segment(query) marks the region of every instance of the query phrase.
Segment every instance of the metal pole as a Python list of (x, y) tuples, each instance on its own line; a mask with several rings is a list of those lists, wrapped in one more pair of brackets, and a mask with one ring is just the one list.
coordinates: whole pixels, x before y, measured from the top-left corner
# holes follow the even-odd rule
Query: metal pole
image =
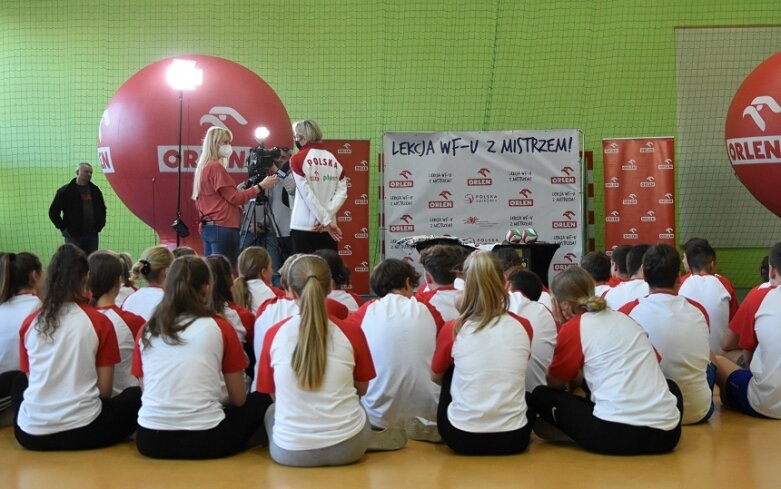
[[(178, 127), (179, 131), (178, 136), (178, 152), (177, 156), (178, 160), (177, 181), (177, 206), (176, 217), (179, 221), (181, 218), (181, 184), (182, 162), (182, 136), (183, 114), (183, 91), (179, 90), (179, 116)], [(177, 249), (180, 244), (180, 237), (177, 231), (176, 243)]]

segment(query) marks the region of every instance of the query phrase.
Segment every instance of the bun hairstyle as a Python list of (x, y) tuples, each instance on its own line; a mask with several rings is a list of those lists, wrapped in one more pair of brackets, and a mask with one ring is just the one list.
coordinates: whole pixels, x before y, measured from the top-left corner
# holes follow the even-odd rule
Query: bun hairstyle
[(550, 284), (550, 291), (554, 298), (559, 302), (568, 302), (575, 305), (579, 312), (598, 312), (606, 309), (606, 303), (604, 299), (595, 296), (595, 284), (593, 279), (587, 271), (577, 265), (566, 269), (553, 277)]
[(161, 337), (165, 343), (173, 345), (182, 343), (178, 333), (184, 330), (198, 318), (203, 317), (212, 317), (216, 314), (213, 309), (201, 299), (200, 294), (204, 286), (208, 286), (211, 282), (211, 273), (205, 261), (201, 257), (185, 256), (174, 261), (166, 278), (165, 290), (163, 298), (148, 322), (142, 337), (145, 346), (149, 346), (151, 337)]
[(461, 315), (456, 319), (454, 331), (455, 336), (467, 321), (472, 320), (479, 321), (474, 331), (479, 331), (493, 322), (499, 317), (506, 313), (508, 302), (508, 296), (504, 283), (504, 279), (501, 264), (497, 257), (489, 252), (477, 251), (468, 256), (464, 264), (465, 272), (465, 284)]
[(350, 272), (343, 262), (337, 251), (329, 249), (320, 249), (311, 254), (319, 256), (327, 262), (331, 271), (332, 278), (336, 286), (349, 285), (350, 281)]
[(271, 262), (270, 256), (264, 248), (257, 246), (251, 246), (244, 249), (239, 256), (237, 264), (238, 274), (237, 278), (233, 281), (233, 294), (234, 300), (240, 307), (249, 308), (251, 304), (251, 292), (246, 281), (261, 277), (261, 272), (270, 266)]
[(132, 269), (132, 275), (134, 280), (142, 276), (149, 284), (161, 285), (165, 270), (170, 267), (174, 260), (174, 256), (170, 250), (164, 246), (160, 245), (145, 249), (140, 259), (135, 264)]
[(91, 292), (90, 304), (94, 306), (101, 297), (112, 290), (122, 276), (123, 268), (122, 261), (116, 253), (110, 251), (100, 250), (91, 254), (88, 259), (90, 275), (88, 283), (88, 287)]
[(307, 390), (316, 390), (321, 386), (326, 368), (328, 328), (329, 319), (326, 308), (326, 299), (329, 292), (332, 279), (329, 266), (324, 259), (313, 255), (301, 255), (290, 264), (287, 277), (290, 288), (296, 293), (300, 301), (300, 319), (298, 339), (291, 362), (291, 366), (295, 372), (300, 388)]
[(23, 252), (17, 254), (13, 253), (0, 253), (0, 304), (4, 303), (12, 297), (18, 294), (22, 290), (32, 285), (31, 274), (36, 271), (40, 274), (42, 270), (42, 264), (37, 256), (31, 253)]
[(60, 246), (52, 257), (47, 270), (43, 304), (35, 328), (37, 332), (51, 338), (59, 325), (59, 314), (63, 305), (72, 302), (84, 302), (84, 280), (89, 271), (89, 266), (85, 253), (79, 248), (71, 244), (65, 244)]

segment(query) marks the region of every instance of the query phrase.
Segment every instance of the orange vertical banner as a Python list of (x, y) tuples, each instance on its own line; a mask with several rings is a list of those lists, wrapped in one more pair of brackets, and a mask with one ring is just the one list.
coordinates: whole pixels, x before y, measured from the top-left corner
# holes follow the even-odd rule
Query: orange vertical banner
[(603, 139), (603, 149), (605, 220), (605, 249), (609, 251), (618, 245), (625, 244), (633, 245), (643, 243), (649, 244), (666, 243), (674, 246), (676, 241), (675, 212), (674, 143), (673, 137), (650, 137), (646, 138)]

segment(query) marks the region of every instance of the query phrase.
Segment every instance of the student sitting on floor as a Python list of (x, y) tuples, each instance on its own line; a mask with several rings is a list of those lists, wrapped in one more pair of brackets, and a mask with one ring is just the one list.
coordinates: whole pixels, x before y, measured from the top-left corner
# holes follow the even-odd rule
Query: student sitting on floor
[(26, 319), (20, 332), (20, 369), (27, 374), (16, 376), (12, 389), (12, 401), (17, 412), (15, 431), (16, 439), (23, 447), (33, 450), (81, 450), (109, 446), (124, 440), (135, 431), (140, 398), (139, 387), (131, 387), (112, 399), (114, 365), (121, 362), (115, 330), (108, 318), (86, 303), (84, 296), (89, 273), (88, 261), (83, 251), (70, 243), (59, 247), (47, 268), (44, 300), (41, 309)]
[[(588, 272), (579, 267), (571, 267), (557, 274), (550, 285), (554, 300), (554, 313), (562, 323), (548, 376), (548, 386), (538, 386), (531, 395), (531, 405), (540, 415), (534, 430), (540, 437), (553, 441), (573, 441), (590, 452), (619, 455), (666, 453), (674, 449), (680, 439), (682, 403), (680, 391), (673, 381), (666, 381), (658, 364), (659, 359), (644, 330), (625, 314), (607, 309), (604, 300), (594, 296), (594, 282)], [(571, 393), (582, 386), (590, 394), (588, 399)]]
[(715, 379), (715, 366), (710, 363), (708, 315), (703, 306), (675, 293), (679, 277), (681, 261), (678, 252), (670, 245), (660, 244), (651, 247), (646, 253), (643, 260), (644, 277), (650, 288), (649, 295), (626, 304), (619, 311), (630, 316), (646, 330), (653, 345), (662, 358), (661, 367), (666, 378), (674, 381), (681, 389), (684, 405), (682, 424), (692, 424), (706, 421), (714, 412), (713, 395), (713, 386)]
[(134, 281), (141, 275), (148, 284), (129, 295), (122, 305), (122, 309), (143, 317), (145, 320), (149, 320), (158, 304), (162, 301), (167, 272), (174, 259), (173, 253), (164, 246), (160, 245), (146, 249), (137, 263), (133, 266), (132, 273)]
[(116, 305), (121, 308), (126, 298), (138, 289), (131, 278), (131, 271), (133, 267), (133, 263), (130, 254), (126, 252), (118, 253), (118, 256), (122, 264), (122, 276), (120, 288), (115, 301)]
[(595, 282), (595, 295), (600, 297), (611, 288), (610, 282), (611, 276), (611, 265), (610, 258), (604, 253), (597, 251), (591, 251), (582, 258), (580, 266), (591, 275)]
[(650, 246), (646, 244), (639, 244), (632, 247), (627, 254), (627, 270), (629, 275), (629, 279), (620, 283), (605, 292), (603, 297), (608, 307), (616, 311), (625, 304), (638, 298), (648, 295), (649, 289), (647, 282), (643, 279), (642, 262), (643, 256)]
[(771, 286), (758, 290), (744, 301), (739, 312), (730, 324), (729, 328), (722, 339), (723, 350), (731, 350), (739, 347), (744, 350), (743, 356), (749, 368), (745, 370), (723, 356), (716, 356), (717, 382), (720, 388), (722, 403), (726, 406), (754, 416), (781, 419), (781, 327), (781, 290), (778, 286), (781, 282), (781, 242), (774, 245), (769, 254), (769, 275)]
[(237, 264), (238, 276), (234, 281), (233, 290), (234, 301), (238, 306), (248, 309), (255, 315), (259, 308), (266, 300), (279, 296), (284, 296), (284, 292), (270, 285), (273, 273), (271, 257), (263, 247), (251, 246), (244, 249), (239, 256)]
[(457, 453), (475, 455), (495, 455), (521, 453), (528, 447), (534, 417), (527, 406), (525, 380), (527, 368), (531, 352), (532, 328), (528, 321), (507, 311), (508, 298), (501, 267), (496, 257), (487, 252), (477, 250), (465, 261), (465, 285), (461, 314), (456, 320), (448, 322), (439, 333), (432, 363), (432, 378), (442, 386), (438, 410), (438, 430), (444, 442)]
[(329, 294), (329, 298), (342, 304), (347, 308), (349, 313), (355, 312), (363, 303), (361, 297), (354, 293), (342, 288), (350, 285), (350, 273), (337, 252), (330, 249), (321, 249), (314, 252), (313, 254), (325, 259), (331, 270), (333, 283), (331, 292)]
[(611, 266), (611, 277), (608, 282), (608, 284), (611, 288), (616, 286), (622, 282), (629, 280), (629, 274), (627, 268), (627, 256), (632, 247), (629, 245), (619, 245), (612, 249), (610, 256)]
[[(207, 305), (211, 292), (211, 275), (206, 263), (201, 257), (185, 256), (175, 260), (169, 272), (163, 300), (140, 334), (133, 360), (133, 374), (139, 378), (143, 389), (142, 406), (138, 414), (137, 447), (144, 456), (165, 459), (205, 459), (229, 456), (247, 448), (249, 439), (262, 424), (262, 415), (270, 401), (257, 393), (247, 395), (243, 372), (248, 364), (234, 327)], [(223, 384), (227, 390), (228, 406), (224, 407), (220, 401)]]
[(435, 308), (446, 322), (459, 316), (455, 306), (455, 297), (458, 292), (454, 285), (458, 270), (462, 269), (465, 253), (460, 246), (439, 244), (428, 247), (421, 252), (420, 261), (425, 271), (425, 280), (429, 291), (416, 294), (418, 301), (429, 304)]

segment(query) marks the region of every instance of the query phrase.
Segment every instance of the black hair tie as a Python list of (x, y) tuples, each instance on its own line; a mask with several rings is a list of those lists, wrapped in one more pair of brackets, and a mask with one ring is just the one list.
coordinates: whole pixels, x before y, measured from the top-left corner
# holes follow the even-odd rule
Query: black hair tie
[(149, 261), (142, 259), (138, 261), (142, 264), (141, 273), (144, 275), (148, 275), (151, 271), (151, 265)]

